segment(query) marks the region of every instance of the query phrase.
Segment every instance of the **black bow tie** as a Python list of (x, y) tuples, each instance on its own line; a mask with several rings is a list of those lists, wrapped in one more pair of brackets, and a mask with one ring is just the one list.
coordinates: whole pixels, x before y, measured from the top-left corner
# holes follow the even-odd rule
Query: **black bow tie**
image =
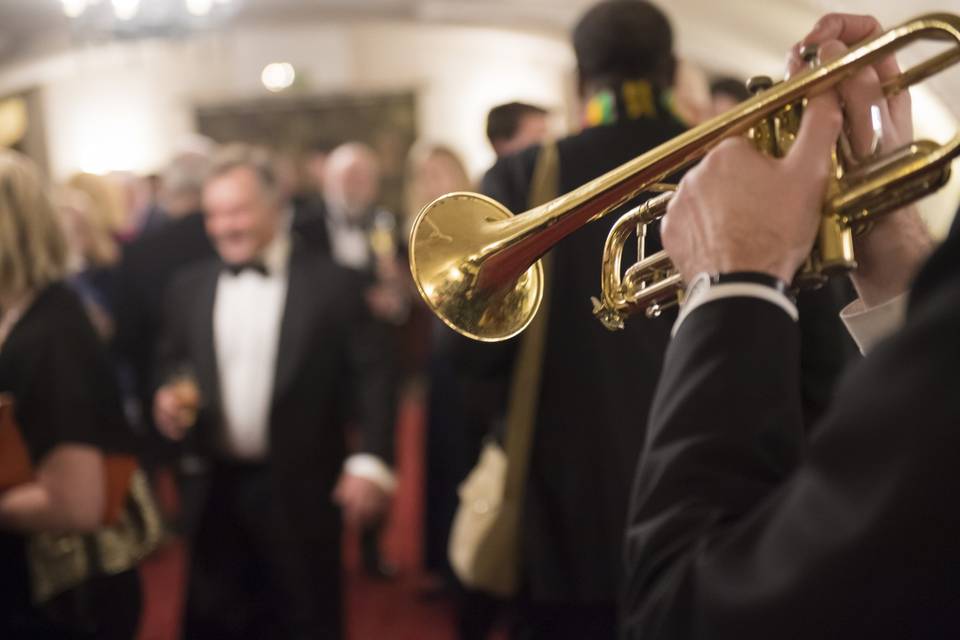
[(233, 264), (225, 264), (223, 267), (235, 276), (240, 274), (246, 270), (251, 270), (263, 276), (268, 276), (268, 271), (264, 263), (258, 260), (244, 262)]

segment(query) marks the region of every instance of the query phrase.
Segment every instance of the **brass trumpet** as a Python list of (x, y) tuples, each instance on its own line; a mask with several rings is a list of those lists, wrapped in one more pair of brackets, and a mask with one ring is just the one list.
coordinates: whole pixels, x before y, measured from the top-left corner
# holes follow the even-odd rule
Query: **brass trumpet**
[[(826, 91), (861, 69), (919, 40), (950, 41), (950, 48), (888, 81), (882, 89), (890, 96), (960, 61), (960, 16), (938, 13), (918, 17), (868, 40), (834, 61), (813, 67), (782, 83), (753, 81), (755, 96), (730, 111), (704, 123), (556, 199), (516, 216), (491, 198), (463, 191), (443, 196), (421, 210), (410, 233), (410, 268), (421, 295), (438, 317), (461, 334), (482, 341), (500, 341), (520, 333), (533, 319), (543, 295), (543, 271), (538, 259), (563, 238), (645, 192), (663, 192), (622, 216), (610, 231), (604, 251), (600, 300), (594, 300), (594, 313), (609, 329), (621, 328), (626, 316), (642, 309), (653, 316), (682, 298), (682, 281), (665, 252), (644, 257), (642, 240), (647, 226), (663, 216), (673, 188), (660, 181), (699, 160), (724, 137), (745, 133), (763, 153), (785, 155), (798, 129), (805, 97)], [(841, 151), (833, 154), (835, 177), (829, 185), (819, 237), (811, 255), (795, 281), (800, 286), (816, 285), (829, 276), (856, 268), (852, 237), (868, 227), (872, 219), (935, 192), (950, 178), (950, 161), (960, 153), (960, 132), (945, 145), (920, 139), (888, 156), (848, 170)], [(622, 249), (635, 229), (640, 243), (639, 260), (621, 276)]]

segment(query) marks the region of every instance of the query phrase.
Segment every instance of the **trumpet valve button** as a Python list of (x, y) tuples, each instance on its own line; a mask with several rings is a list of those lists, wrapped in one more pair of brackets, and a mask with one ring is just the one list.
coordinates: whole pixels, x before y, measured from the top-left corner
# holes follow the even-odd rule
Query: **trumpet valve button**
[(819, 54), (819, 46), (815, 44), (808, 44), (800, 48), (799, 53), (802, 60), (811, 66), (817, 62)]
[(756, 95), (761, 92), (766, 90), (773, 86), (773, 80), (768, 76), (753, 76), (746, 81), (745, 85), (747, 89), (752, 95)]

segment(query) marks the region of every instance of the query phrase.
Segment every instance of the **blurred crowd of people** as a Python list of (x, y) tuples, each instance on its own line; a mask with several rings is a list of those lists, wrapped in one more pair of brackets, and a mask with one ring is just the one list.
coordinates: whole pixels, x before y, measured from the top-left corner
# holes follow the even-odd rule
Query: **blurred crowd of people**
[[(551, 335), (537, 365), (543, 368), (542, 383), (529, 391), (535, 404), (522, 540), (525, 588), (510, 606), (461, 586), (446, 557), (459, 488), (478, 458), (484, 438), (502, 435), (511, 405), (508, 389), (517, 356), (513, 347), (478, 349), (431, 315), (417, 294), (406, 265), (407, 239), (414, 217), (426, 204), (447, 193), (475, 189), (458, 154), (444, 145), (418, 142), (408, 154), (403, 210), (391, 211), (381, 201), (381, 169), (376, 151), (358, 140), (298, 153), (218, 143), (196, 134), (183, 141), (162, 172), (145, 177), (123, 173), (72, 176), (50, 191), (27, 158), (4, 152), (4, 181), (20, 175), (19, 191), (9, 193), (3, 217), (23, 225), (8, 242), (21, 242), (36, 253), (4, 263), (4, 324), (13, 361), (18, 341), (53, 340), (60, 322), (70, 321), (80, 336), (56, 357), (66, 359), (95, 351), (99, 374), (67, 378), (69, 371), (54, 367), (37, 372), (29, 392), (12, 384), (27, 449), (41, 479), (54, 457), (46, 451), (71, 450), (73, 438), (52, 422), (42, 449), (29, 411), (31, 393), (72, 385), (70, 399), (109, 395), (109, 406), (91, 406), (90, 429), (108, 409), (114, 432), (126, 431), (120, 449), (136, 456), (145, 470), (173, 469), (178, 480), (180, 510), (163, 514), (172, 529), (188, 537), (191, 561), (185, 623), (185, 637), (337, 637), (343, 632), (339, 563), (342, 522), (360, 532), (364, 570), (384, 579), (396, 572), (377, 544), (397, 481), (393, 470), (394, 429), (400, 395), (421, 399), (427, 406), (423, 587), (426, 595), (450, 596), (458, 603), (462, 638), (484, 638), (505, 610), (515, 622), (516, 637), (613, 637), (624, 505), (643, 431), (630, 426), (637, 409), (610, 400), (637, 390), (649, 397), (667, 337), (668, 318), (610, 339), (584, 310), (605, 233), (599, 226), (556, 250), (552, 277), (563, 281), (549, 305)], [(583, 102), (583, 132), (560, 141), (559, 194), (579, 185), (741, 99), (735, 80), (716, 84), (717, 106), (711, 104), (705, 76), (687, 64), (678, 67), (672, 53), (671, 26), (647, 3), (602, 2), (573, 32)], [(540, 106), (513, 101), (490, 110), (485, 132), (498, 159), (480, 188), (519, 213), (527, 207), (534, 164), (550, 133), (551, 112)], [(70, 619), (95, 637), (130, 637), (138, 608), (137, 589), (125, 588), (126, 627), (108, 629), (103, 608), (47, 619), (48, 607), (22, 608), (10, 628), (70, 630)], [(22, 337), (18, 314), (48, 306), (48, 327), (37, 321), (38, 336)], [(118, 435), (90, 436), (83, 451), (107, 452)], [(91, 472), (89, 462), (65, 462), (64, 483)], [(29, 557), (22, 536), (11, 536), (12, 555)], [(28, 581), (25, 573), (10, 583), (24, 598)], [(624, 23), (620, 41), (608, 36), (612, 22)], [(12, 277), (40, 266), (51, 267), (24, 280)], [(39, 225), (34, 209), (41, 203), (49, 219)]]

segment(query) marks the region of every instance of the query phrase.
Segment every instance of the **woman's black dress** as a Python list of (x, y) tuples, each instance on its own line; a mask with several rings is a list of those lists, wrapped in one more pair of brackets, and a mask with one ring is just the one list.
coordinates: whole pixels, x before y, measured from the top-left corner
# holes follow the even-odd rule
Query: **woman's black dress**
[[(15, 416), (35, 468), (56, 445), (68, 443), (92, 445), (106, 453), (132, 453), (132, 434), (125, 420), (113, 367), (78, 298), (64, 284), (54, 284), (41, 291), (11, 331), (0, 351), (0, 393), (11, 393), (15, 400)], [(130, 571), (114, 576), (94, 578), (81, 587), (61, 595), (39, 609), (31, 605), (24, 535), (0, 531), (0, 638), (133, 638), (139, 616), (140, 594), (137, 572)]]

